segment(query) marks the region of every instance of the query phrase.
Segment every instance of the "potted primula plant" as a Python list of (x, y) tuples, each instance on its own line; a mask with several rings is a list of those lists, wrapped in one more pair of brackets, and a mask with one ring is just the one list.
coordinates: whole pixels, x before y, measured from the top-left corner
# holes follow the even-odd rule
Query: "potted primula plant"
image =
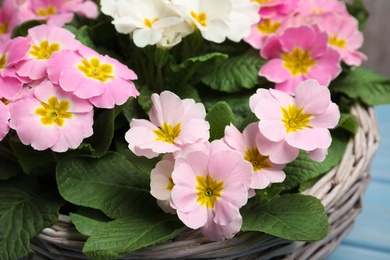
[(390, 102), (390, 85), (388, 80), (359, 67), (367, 57), (358, 50), (363, 44), (362, 30), (367, 14), (360, 0), (346, 6), (342, 1), (288, 0), (263, 1), (237, 0), (65, 0), (4, 0), (0, 13), (0, 206), (0, 259), (17, 259), (31, 253), (30, 240), (42, 231), (56, 223), (59, 217), (70, 220), (84, 240), (81, 252), (91, 258), (118, 258), (134, 251), (171, 240), (192, 229), (209, 241), (226, 241), (244, 234), (270, 235), (293, 241), (313, 241), (325, 239), (329, 228), (327, 213), (319, 198), (301, 193), (340, 162), (348, 142), (357, 130), (358, 122), (349, 109), (354, 105), (366, 107)]

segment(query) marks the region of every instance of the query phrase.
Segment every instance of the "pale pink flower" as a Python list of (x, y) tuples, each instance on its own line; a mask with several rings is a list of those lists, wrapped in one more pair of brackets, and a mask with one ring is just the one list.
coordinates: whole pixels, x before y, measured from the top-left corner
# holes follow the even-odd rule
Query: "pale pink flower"
[(66, 24), (72, 21), (75, 13), (79, 15), (88, 17), (89, 18), (97, 18), (98, 12), (97, 5), (93, 1), (89, 0), (83, 1), (85, 0), (26, 0), (23, 4), (20, 10), (20, 17), (23, 22), (31, 20), (38, 20), (45, 21), (49, 25), (53, 25), (61, 27)]
[(1, 100), (0, 102), (0, 141), (3, 140), (9, 131), (9, 117), (10, 119), (9, 109)]
[(367, 59), (366, 55), (356, 50), (362, 47), (363, 43), (363, 34), (359, 31), (358, 26), (358, 21), (353, 17), (349, 15), (342, 15), (334, 13), (330, 13), (319, 16), (320, 20), (318, 24), (320, 28), (326, 32), (328, 36), (328, 45), (339, 53), (341, 58), (347, 65), (356, 66), (360, 66), (363, 60)]
[(72, 33), (65, 29), (51, 25), (41, 25), (29, 29), (27, 37), (31, 42), (29, 49), (23, 60), (16, 65), (18, 75), (29, 78), (32, 80), (37, 80), (45, 78), (47, 75), (47, 67), (48, 61), (54, 53), (66, 50), (77, 50), (81, 44), (77, 41)]
[(48, 76), (54, 83), (59, 84), (62, 89), (68, 92), (71, 92), (81, 99), (89, 99), (91, 103), (97, 107), (104, 108), (112, 108), (116, 105), (121, 105), (127, 101), (129, 97), (137, 97), (139, 93), (132, 81), (138, 78), (136, 74), (126, 66), (118, 61), (106, 55), (104, 56), (85, 46), (81, 45), (77, 51), (64, 51), (55, 53), (48, 62), (48, 68), (47, 70)]
[(269, 60), (260, 68), (259, 75), (265, 77), (270, 81), (276, 83), (275, 88), (291, 94), (293, 94), (296, 86), (301, 82), (307, 79), (316, 79), (321, 85), (328, 86), (331, 80), (335, 78), (341, 71), (339, 54), (328, 46), (328, 38), (326, 32), (321, 32), (317, 26), (303, 26), (295, 28), (288, 28), (280, 35), (275, 35), (269, 38), (261, 51), (261, 56)]
[(301, 0), (296, 8), (296, 12), (306, 15), (314, 14), (333, 13), (338, 13), (346, 15), (348, 15), (348, 11), (347, 10), (344, 2), (343, 1), (335, 0)]
[(16, 73), (15, 66), (25, 55), (29, 48), (30, 44), (30, 40), (21, 37), (17, 37), (17, 38), (7, 41), (0, 46), (0, 98), (11, 99), (21, 91), (23, 84), (20, 77)]
[[(289, 146), (307, 151), (312, 151), (312, 159), (324, 156), (332, 140), (329, 130), (337, 125), (340, 115), (337, 104), (331, 102), (330, 93), (328, 88), (320, 85), (316, 80), (306, 80), (298, 85), (295, 91), (295, 97), (281, 91), (272, 89), (258, 89), (255, 95), (250, 98), (250, 105), (251, 109), (260, 120), (259, 125), (260, 132), (268, 139), (273, 142), (279, 142), (286, 141)], [(317, 149), (323, 150), (313, 151)]]
[(282, 171), (285, 165), (281, 164), (276, 164), (271, 161), (268, 156), (261, 154), (260, 147), (266, 145), (261, 142), (256, 143), (256, 138), (258, 135), (262, 135), (259, 130), (258, 123), (250, 123), (241, 134), (238, 129), (234, 125), (226, 126), (223, 140), (231, 149), (239, 151), (242, 155), (244, 160), (246, 160), (252, 164), (252, 179), (249, 187), (253, 189), (263, 189), (274, 183), (279, 183), (284, 181), (286, 174)]
[(0, 44), (2, 44), (8, 40), (12, 38), (11, 37), (13, 30), (20, 22), (18, 10), (15, 6), (13, 2), (13, 0), (4, 0), (0, 9)]
[(166, 154), (156, 165), (154, 169), (151, 172), (150, 178), (151, 178), (150, 184), (151, 190), (150, 192), (155, 199), (156, 197), (157, 203), (164, 212), (167, 213), (175, 214), (176, 210), (171, 206), (171, 191), (174, 185), (172, 178), (172, 173), (174, 169), (175, 160), (171, 154)]
[[(178, 217), (184, 224), (193, 229), (201, 228), (203, 235), (213, 240), (221, 240), (228, 239), (234, 236), (240, 229), (242, 221), (239, 209), (246, 204), (248, 197), (248, 188), (251, 181), (251, 164), (243, 159), (240, 153), (232, 150), (225, 145), (219, 139), (211, 143), (208, 152), (202, 151), (198, 151), (190, 153), (183, 157), (177, 159), (172, 176), (174, 186), (171, 192), (171, 198), (174, 205), (177, 210)], [(222, 145), (227, 148), (221, 149)], [(214, 149), (215, 144), (218, 148)]]
[(192, 99), (186, 99), (182, 100), (175, 94), (169, 91), (165, 91), (160, 94), (152, 94), (151, 98), (153, 103), (153, 106), (149, 115), (150, 121), (143, 119), (133, 119), (130, 123), (130, 128), (126, 134), (125, 137), (129, 145), (129, 149), (139, 156), (144, 156), (151, 158), (158, 156), (161, 153), (177, 153), (183, 150), (187, 150), (186, 146), (196, 144), (200, 142), (206, 142), (209, 138), (209, 123), (205, 120), (206, 112), (203, 104), (197, 103)]
[(93, 107), (88, 101), (80, 99), (73, 95), (65, 92), (57, 86), (52, 84), (49, 80), (46, 80), (31, 90), (31, 93), (13, 103), (10, 110), (10, 127), (14, 129), (22, 143), (26, 145), (31, 145), (34, 149), (39, 150), (51, 149), (56, 152), (64, 152), (69, 149), (77, 148), (83, 140), (93, 134)]

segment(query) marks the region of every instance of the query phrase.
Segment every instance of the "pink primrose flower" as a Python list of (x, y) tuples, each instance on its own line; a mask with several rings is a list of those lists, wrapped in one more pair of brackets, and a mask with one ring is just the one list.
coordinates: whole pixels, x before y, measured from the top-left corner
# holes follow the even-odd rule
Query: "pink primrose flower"
[(81, 0), (26, 0), (23, 4), (20, 10), (20, 17), (23, 22), (31, 20), (38, 20), (45, 21), (49, 25), (55, 25), (61, 27), (66, 24), (72, 21), (74, 13), (85, 16), (89, 18), (93, 18), (97, 17), (98, 13), (97, 6), (94, 2), (89, 0), (85, 1)]
[(37, 150), (44, 150), (49, 148), (56, 152), (64, 152), (69, 149), (77, 148), (81, 143), (83, 139), (92, 135), (93, 131), (92, 127), (93, 123), (93, 107), (88, 101), (80, 99), (73, 95), (65, 92), (48, 80), (31, 89), (29, 94), (13, 103), (10, 110), (10, 127), (16, 131), (22, 143), (26, 145), (30, 145)]
[(295, 11), (298, 5), (300, 0), (256, 0), (256, 2), (260, 3), (260, 15), (265, 18), (269, 18), (274, 16), (277, 15), (282, 15), (284, 16), (291, 13)]
[(263, 146), (263, 142), (256, 143), (257, 135), (261, 135), (259, 130), (258, 123), (251, 123), (240, 133), (238, 129), (233, 125), (227, 126), (225, 129), (225, 135), (223, 139), (226, 144), (231, 148), (240, 152), (245, 160), (249, 161), (252, 165), (252, 179), (249, 187), (253, 189), (263, 189), (273, 183), (278, 183), (283, 182), (286, 176), (282, 169), (283, 169), (285, 165), (273, 163), (268, 157), (260, 153), (258, 146)]
[(164, 212), (167, 213), (175, 214), (176, 210), (171, 206), (171, 191), (174, 185), (172, 178), (172, 173), (174, 169), (175, 159), (171, 154), (166, 154), (156, 165), (154, 169), (151, 172), (151, 177), (150, 175), (151, 180), (150, 184), (151, 190), (150, 192), (155, 199), (156, 197), (157, 203)]
[[(337, 104), (331, 102), (329, 88), (320, 85), (316, 80), (306, 80), (298, 85), (295, 92), (295, 97), (281, 91), (272, 89), (258, 89), (256, 93), (250, 99), (250, 105), (251, 109), (260, 120), (259, 125), (260, 132), (268, 139), (273, 142), (286, 142), (278, 145), (290, 146), (294, 148), (311, 152), (312, 158), (319, 158), (324, 156), (332, 140), (329, 130), (337, 125), (340, 115)], [(266, 151), (267, 154), (275, 151)], [(288, 160), (282, 158), (278, 161)], [(281, 146), (277, 151), (282, 151)]]
[(20, 22), (18, 10), (13, 2), (13, 0), (4, 0), (1, 8), (0, 9), (0, 44), (2, 44), (8, 40), (12, 38), (11, 37), (13, 30)]
[(23, 84), (20, 77), (16, 73), (15, 66), (24, 56), (28, 50), (31, 42), (27, 39), (21, 37), (17, 37), (17, 38), (7, 41), (0, 46), (0, 98), (11, 99), (21, 91)]
[(261, 51), (261, 56), (270, 60), (262, 66), (258, 74), (265, 77), (270, 81), (276, 83), (274, 88), (284, 91), (288, 93), (293, 94), (296, 86), (301, 82), (307, 79), (315, 79), (322, 85), (327, 86), (341, 71), (339, 54), (328, 46), (328, 38), (326, 33), (320, 31), (318, 27), (314, 25), (312, 26), (303, 26), (295, 28), (288, 28), (280, 35), (275, 35), (269, 38)]
[(348, 11), (347, 10), (344, 2), (343, 1), (335, 0), (301, 0), (296, 8), (296, 12), (306, 15), (314, 14), (333, 13), (338, 13), (346, 15), (348, 15)]
[(178, 96), (173, 93), (168, 91), (163, 91), (160, 95), (156, 94), (152, 94), (151, 98), (153, 103), (153, 106), (149, 115), (150, 121), (143, 119), (133, 119), (130, 123), (130, 128), (126, 134), (125, 137), (129, 145), (129, 149), (139, 156), (144, 156), (151, 158), (158, 156), (161, 153), (177, 153), (183, 150), (187, 150), (186, 146), (198, 145), (205, 142), (209, 139), (209, 123), (205, 120), (206, 112), (203, 104), (197, 103), (192, 99), (187, 99), (181, 100)]
[(9, 109), (1, 100), (0, 102), (0, 141), (2, 141), (9, 131), (9, 117), (10, 119)]
[(213, 240), (223, 240), (233, 237), (240, 229), (242, 221), (239, 209), (246, 204), (248, 197), (248, 190), (251, 180), (251, 164), (243, 159), (240, 153), (229, 148), (221, 140), (216, 140), (211, 143), (209, 147), (209, 151), (196, 151), (188, 154), (184, 157), (178, 158), (176, 162), (172, 177), (174, 185), (171, 194), (171, 199), (177, 211), (178, 216), (183, 222), (187, 226), (194, 229), (200, 228), (203, 234)]
[(357, 49), (361, 48), (363, 44), (363, 35), (358, 29), (358, 21), (353, 17), (349, 15), (343, 15), (335, 13), (329, 13), (320, 16), (319, 27), (327, 33), (328, 37), (328, 42), (329, 46), (335, 50), (340, 54), (341, 58), (347, 65), (356, 66), (360, 66), (363, 60), (365, 60), (368, 58), (362, 53), (357, 51)]
[(48, 76), (54, 83), (59, 84), (62, 89), (73, 94), (82, 99), (89, 99), (94, 106), (102, 108), (112, 108), (116, 105), (120, 105), (126, 102), (129, 97), (135, 97), (140, 94), (131, 80), (137, 79), (136, 74), (123, 64), (107, 55), (103, 56), (88, 47), (81, 45), (77, 52), (68, 50), (56, 53), (52, 57), (48, 62)]
[(39, 25), (28, 30), (27, 38), (31, 40), (29, 50), (23, 60), (16, 65), (18, 75), (29, 78), (32, 80), (37, 80), (45, 78), (47, 75), (47, 67), (48, 61), (54, 53), (66, 50), (74, 50), (78, 49), (81, 43), (75, 39), (75, 36), (67, 30), (53, 25)]
[(264, 45), (267, 39), (271, 36), (280, 33), (280, 29), (283, 23), (284, 23), (288, 16), (283, 16), (278, 14), (273, 16), (265, 18), (262, 17), (259, 22), (251, 27), (251, 31), (249, 35), (248, 36), (244, 38), (244, 41), (251, 45), (253, 48), (257, 49), (261, 49)]

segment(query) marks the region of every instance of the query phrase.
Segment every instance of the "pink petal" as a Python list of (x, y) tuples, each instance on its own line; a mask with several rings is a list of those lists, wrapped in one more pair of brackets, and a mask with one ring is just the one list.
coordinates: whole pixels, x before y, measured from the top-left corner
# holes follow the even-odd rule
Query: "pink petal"
[(261, 134), (259, 134), (256, 140), (258, 149), (261, 154), (269, 156), (269, 160), (273, 163), (278, 164), (286, 164), (291, 162), (297, 158), (299, 154), (299, 149), (291, 146), (284, 140), (283, 140), (279, 142), (273, 142), (266, 138)]
[(208, 211), (207, 207), (202, 206), (199, 204), (190, 211), (188, 212), (183, 212), (178, 209), (177, 210), (177, 214), (179, 218), (184, 224), (190, 228), (195, 229), (197, 229), (203, 226), (204, 226), (207, 221), (207, 211)]
[(261, 67), (259, 72), (259, 76), (262, 76), (266, 78), (270, 81), (272, 82), (279, 83), (283, 82), (289, 79), (291, 76), (287, 69), (283, 66), (283, 60), (275, 58), (276, 59), (272, 59), (267, 62)]
[(321, 149), (319, 148), (312, 151), (308, 151), (308, 154), (311, 159), (318, 162), (322, 162), (326, 157), (326, 156), (328, 153), (328, 149)]
[[(243, 154), (245, 154), (247, 147), (243, 136), (233, 124), (231, 123), (230, 125), (225, 127), (224, 141), (228, 144), (227, 145)], [(258, 126), (255, 122), (255, 126), (258, 130)]]
[(325, 111), (328, 107), (331, 101), (330, 92), (328, 88), (324, 86), (320, 86), (318, 82), (314, 80), (309, 79), (300, 83), (295, 90), (295, 101), (298, 108), (303, 107), (303, 112), (307, 114), (319, 114)]
[(288, 144), (294, 147), (299, 148), (303, 150), (313, 150), (319, 148), (327, 149), (330, 145), (332, 140), (329, 130), (324, 128), (308, 128), (296, 131), (291, 133), (287, 135), (286, 140)]
[(328, 128), (334, 128), (337, 124), (339, 120), (340, 116), (339, 108), (338, 107), (335, 103), (331, 103), (324, 113), (322, 113), (318, 115), (314, 115), (311, 120), (309, 124), (313, 127)]

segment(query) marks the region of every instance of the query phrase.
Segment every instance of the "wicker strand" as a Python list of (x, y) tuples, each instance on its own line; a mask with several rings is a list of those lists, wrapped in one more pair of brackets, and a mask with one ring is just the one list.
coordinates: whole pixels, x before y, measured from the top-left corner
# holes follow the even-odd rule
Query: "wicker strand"
[[(348, 143), (345, 153), (340, 163), (326, 174), (313, 186), (302, 193), (315, 196), (320, 199), (328, 214), (330, 226), (328, 235), (324, 240), (313, 242), (296, 242), (274, 237), (264, 234), (250, 232), (237, 234), (237, 236), (229, 240), (217, 242), (213, 242), (202, 236), (199, 231), (185, 231), (173, 240), (163, 244), (139, 250), (120, 259), (167, 259), (178, 258), (217, 259), (269, 259), (273, 258), (284, 259), (323, 259), (332, 252), (352, 228), (356, 217), (362, 209), (362, 198), (370, 179), (369, 170), (370, 163), (379, 145), (379, 135), (374, 108), (367, 109), (357, 106), (352, 108), (352, 113), (358, 118), (360, 126), (353, 140)], [(57, 224), (44, 230), (31, 241), (32, 247), (36, 252), (38, 259), (88, 259), (80, 252), (87, 237), (80, 235), (70, 221), (69, 217), (61, 215)]]

